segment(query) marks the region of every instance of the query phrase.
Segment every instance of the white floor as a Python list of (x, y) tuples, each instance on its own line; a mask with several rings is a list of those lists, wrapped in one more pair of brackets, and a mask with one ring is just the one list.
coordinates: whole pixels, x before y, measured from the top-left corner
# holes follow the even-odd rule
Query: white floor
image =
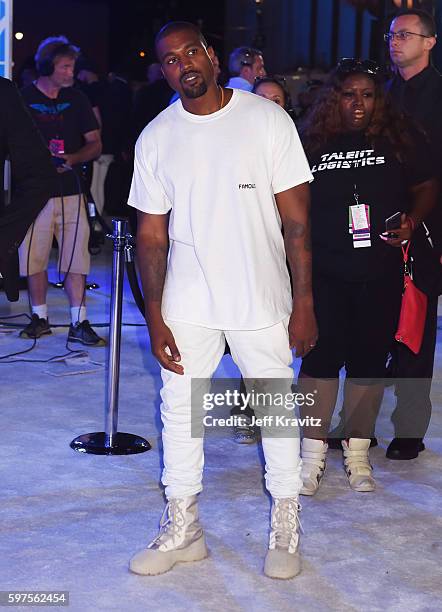
[[(68, 445), (79, 434), (103, 430), (106, 349), (88, 349), (90, 364), (21, 363), (1, 364), (1, 483), (0, 590), (69, 590), (72, 611), (207, 611), (211, 610), (252, 611), (438, 611), (442, 610), (442, 339), (440, 331), (433, 389), (434, 413), (424, 452), (415, 461), (388, 461), (384, 455), (392, 430), (389, 418), (394, 400), (388, 390), (380, 417), (381, 445), (371, 452), (377, 483), (377, 492), (362, 495), (350, 491), (343, 471), (341, 453), (332, 450), (324, 483), (315, 498), (303, 498), (303, 573), (291, 581), (272, 581), (261, 574), (267, 540), (269, 501), (263, 489), (260, 447), (237, 446), (229, 436), (207, 436), (205, 489), (199, 500), (210, 551), (210, 559), (196, 564), (177, 566), (172, 572), (158, 577), (139, 577), (128, 572), (128, 559), (154, 535), (164, 505), (160, 485), (161, 454), (158, 412), (159, 368), (150, 355), (146, 328), (123, 325), (121, 367), (119, 430), (147, 437), (154, 449), (141, 455), (106, 457), (75, 453)], [(109, 321), (110, 252), (105, 254), (95, 259), (90, 279), (100, 284), (99, 290), (88, 292), (89, 317), (95, 324)], [(57, 328), (50, 337), (42, 338), (26, 359), (44, 359), (64, 353), (67, 328)], [(64, 324), (69, 318), (63, 291), (49, 290), (50, 322)], [(4, 355), (31, 345), (14, 334), (0, 333), (0, 353)], [(144, 323), (126, 286), (123, 323)], [(27, 293), (23, 292), (19, 303), (9, 304), (0, 293), (0, 316), (27, 311)], [(217, 375), (232, 375), (235, 371), (229, 357), (224, 358)]]

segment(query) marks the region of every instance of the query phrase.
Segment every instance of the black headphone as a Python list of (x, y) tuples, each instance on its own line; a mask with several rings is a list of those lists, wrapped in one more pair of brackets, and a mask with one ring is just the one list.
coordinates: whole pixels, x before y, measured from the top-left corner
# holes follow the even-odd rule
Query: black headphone
[(242, 54), (244, 59), (243, 58), (240, 62), (241, 66), (252, 66), (254, 62), (254, 58), (256, 54), (254, 54), (253, 50), (249, 48), (245, 48)]
[(51, 76), (55, 70), (54, 61), (57, 56), (71, 55), (75, 48), (71, 44), (67, 43), (63, 43), (56, 46), (50, 54), (38, 61), (36, 63), (37, 70), (40, 76)]

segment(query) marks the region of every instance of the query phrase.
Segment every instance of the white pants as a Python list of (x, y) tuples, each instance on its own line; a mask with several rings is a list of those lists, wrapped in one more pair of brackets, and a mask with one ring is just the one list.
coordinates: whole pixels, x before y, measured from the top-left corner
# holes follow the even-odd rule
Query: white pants
[(93, 162), (93, 170), (91, 188), (91, 193), (98, 211), (102, 216), (105, 202), (104, 191), (105, 180), (110, 166), (114, 159), (114, 155), (110, 154), (102, 154), (98, 159)]
[[(230, 347), (232, 358), (239, 368), (244, 378), (283, 379), (283, 386), (290, 391), (293, 379), (292, 354), (290, 350), (286, 320), (268, 328), (250, 331), (223, 331), (170, 321), (166, 322), (172, 332), (181, 355), (181, 364), (184, 369), (184, 375), (179, 375), (164, 369), (160, 370), (163, 382), (161, 412), (163, 431), (164, 468), (162, 481), (166, 488), (166, 498), (188, 497), (202, 491), (202, 478), (204, 459), (202, 437), (191, 437), (191, 378), (210, 379), (215, 371), (224, 353), (226, 339)], [(301, 467), (299, 434), (288, 437), (267, 437), (263, 435), (262, 440), (266, 466), (265, 475), (266, 486), (273, 498), (297, 496), (301, 487), (300, 471)]]

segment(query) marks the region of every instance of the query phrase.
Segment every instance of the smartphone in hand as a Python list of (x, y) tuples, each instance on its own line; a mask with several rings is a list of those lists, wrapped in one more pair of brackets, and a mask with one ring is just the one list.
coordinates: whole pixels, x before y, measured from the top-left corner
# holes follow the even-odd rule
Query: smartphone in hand
[(387, 234), (387, 238), (393, 239), (398, 237), (393, 230), (401, 228), (401, 220), (402, 212), (398, 212), (385, 219), (385, 227)]

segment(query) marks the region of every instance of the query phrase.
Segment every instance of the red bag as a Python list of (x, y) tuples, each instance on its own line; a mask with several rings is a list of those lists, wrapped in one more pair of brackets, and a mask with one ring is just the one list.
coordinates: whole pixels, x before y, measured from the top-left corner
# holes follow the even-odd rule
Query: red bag
[(408, 241), (407, 249), (402, 248), (405, 266), (404, 281), (404, 289), (402, 299), (398, 329), (395, 335), (396, 340), (405, 344), (413, 353), (418, 354), (421, 348), (426, 317), (428, 300), (427, 295), (418, 289), (413, 282), (408, 265), (408, 252), (410, 245)]

